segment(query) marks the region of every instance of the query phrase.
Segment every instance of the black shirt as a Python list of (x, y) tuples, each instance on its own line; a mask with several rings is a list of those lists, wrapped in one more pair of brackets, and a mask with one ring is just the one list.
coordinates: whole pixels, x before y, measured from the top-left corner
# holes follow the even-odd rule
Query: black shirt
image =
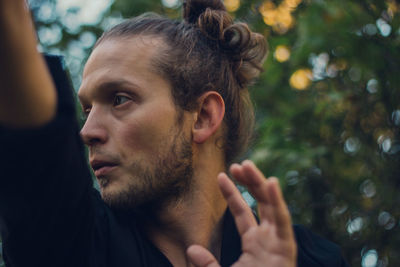
[[(103, 202), (98, 192), (94, 188), (79, 133), (79, 127), (75, 117), (75, 104), (73, 95), (60, 58), (47, 56), (47, 61), (58, 91), (58, 105), (56, 118), (46, 125), (37, 129), (19, 130), (0, 128), (0, 229), (3, 240), (4, 259), (7, 267), (42, 266), (126, 267), (136, 266), (172, 266), (166, 257), (148, 239), (137, 222), (133, 214), (116, 213)], [(346, 266), (339, 249), (336, 245), (317, 236), (301, 226), (294, 226), (298, 249), (298, 267), (329, 266)], [(221, 255), (221, 266), (229, 266), (241, 256), (241, 242), (232, 216), (228, 210), (224, 216)], [(192, 230), (201, 231), (194, 225)]]

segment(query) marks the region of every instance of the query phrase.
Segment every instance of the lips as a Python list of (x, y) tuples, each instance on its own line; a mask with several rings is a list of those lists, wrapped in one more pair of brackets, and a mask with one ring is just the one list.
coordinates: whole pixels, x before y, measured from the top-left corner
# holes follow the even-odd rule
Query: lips
[(99, 178), (99, 177), (107, 175), (110, 172), (116, 168), (118, 164), (117, 163), (105, 160), (92, 160), (90, 163), (91, 167), (92, 166), (95, 176)]

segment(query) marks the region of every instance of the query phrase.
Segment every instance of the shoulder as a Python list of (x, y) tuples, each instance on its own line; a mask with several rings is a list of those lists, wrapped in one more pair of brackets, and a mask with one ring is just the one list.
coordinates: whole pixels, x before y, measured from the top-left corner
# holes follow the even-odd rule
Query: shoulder
[(298, 247), (298, 267), (315, 267), (319, 266), (330, 267), (347, 267), (347, 264), (343, 258), (340, 247), (334, 243), (327, 240), (312, 232), (305, 227), (300, 225), (294, 225), (293, 227)]

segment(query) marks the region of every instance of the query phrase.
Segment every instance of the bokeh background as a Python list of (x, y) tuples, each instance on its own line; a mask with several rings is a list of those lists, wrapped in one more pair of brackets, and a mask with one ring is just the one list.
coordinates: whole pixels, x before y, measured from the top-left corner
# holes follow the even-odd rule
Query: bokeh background
[[(224, 0), (228, 10), (238, 20), (249, 23), (252, 29), (263, 34), (269, 42), (269, 56), (264, 66), (265, 70), (258, 82), (251, 90), (256, 108), (257, 118), (257, 133), (252, 147), (247, 156), (255, 161), (266, 175), (279, 177), (294, 221), (307, 226), (314, 231), (339, 244), (351, 266), (373, 267), (400, 266), (400, 46), (400, 1), (393, 0)], [(38, 34), (40, 51), (65, 55), (75, 89), (79, 88), (83, 65), (94, 43), (102, 32), (126, 18), (150, 11), (160, 13), (171, 18), (180, 18), (181, 1), (175, 0), (31, 0), (30, 3)], [(242, 187), (243, 195), (250, 205), (255, 206), (254, 200)], [(4, 265), (0, 252), (0, 267)]]

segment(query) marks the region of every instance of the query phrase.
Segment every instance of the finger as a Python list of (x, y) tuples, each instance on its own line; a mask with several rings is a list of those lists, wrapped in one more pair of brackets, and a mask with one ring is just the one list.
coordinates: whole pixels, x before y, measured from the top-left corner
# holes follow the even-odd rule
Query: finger
[(237, 170), (241, 171), (242, 174), (246, 174), (244, 173), (252, 169), (252, 176), (250, 177), (244, 177), (242, 176), (238, 178), (244, 178), (244, 180), (239, 181), (249, 186), (256, 185), (258, 184), (266, 178), (263, 174), (251, 160), (245, 160), (240, 164), (232, 164), (230, 170), (231, 172), (235, 172)]
[(290, 214), (279, 185), (278, 179), (274, 177), (268, 178), (268, 194), (270, 202), (273, 207), (273, 215), (277, 226), (277, 231), (278, 235), (282, 238), (288, 238), (293, 236), (293, 232)]
[(267, 179), (264, 176), (251, 161), (244, 161), (241, 165), (237, 164), (233, 164), (230, 169), (233, 176), (237, 181), (243, 185), (247, 186), (248, 190), (257, 201), (260, 214), (260, 219), (267, 220), (272, 223), (274, 220), (274, 215), (273, 208), (269, 204)]
[(201, 246), (197, 245), (191, 245), (187, 250), (187, 254), (192, 264), (197, 267), (220, 267), (220, 266), (215, 258), (208, 250)]
[(259, 202), (264, 202), (268, 204), (269, 200), (267, 192), (267, 180), (261, 171), (256, 167), (254, 163), (248, 160), (247, 160), (242, 163), (243, 170), (242, 171), (242, 176), (240, 176), (240, 178), (245, 180), (244, 182), (248, 189), (252, 194), (255, 199)]
[(277, 178), (274, 177), (266, 179), (259, 169), (255, 166), (253, 162), (247, 160), (242, 163), (241, 168), (237, 166), (232, 166), (231, 171), (233, 171), (234, 177), (240, 182), (247, 185), (249, 191), (255, 198), (258, 202), (260, 217), (260, 221), (267, 221), (276, 225), (277, 225), (278, 235), (283, 238), (289, 237), (292, 233), (292, 229), (290, 215), (278, 182)]
[(251, 227), (257, 225), (257, 222), (250, 208), (247, 204), (243, 198), (241, 194), (234, 184), (225, 173), (218, 174), (218, 183), (220, 187), (221, 191), (227, 202), (231, 212), (234, 218), (238, 231), (241, 236)]

